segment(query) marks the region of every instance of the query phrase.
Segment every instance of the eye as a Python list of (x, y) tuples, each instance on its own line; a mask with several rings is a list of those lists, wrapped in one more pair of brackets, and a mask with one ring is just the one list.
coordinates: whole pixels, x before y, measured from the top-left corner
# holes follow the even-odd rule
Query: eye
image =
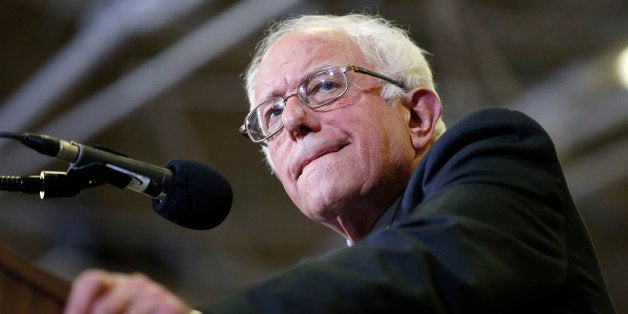
[(337, 90), (342, 88), (343, 84), (337, 81), (327, 79), (323, 79), (323, 80), (311, 82), (308, 86), (307, 92), (308, 96), (320, 94), (334, 94)]
[(284, 110), (284, 104), (283, 100), (279, 99), (267, 103), (269, 104), (265, 106), (263, 106), (261, 114), (261, 116), (266, 123), (269, 124), (269, 122), (273, 120), (277, 117), (281, 115)]
[(284, 106), (282, 105), (275, 105), (269, 110), (268, 115), (271, 118), (277, 117), (277, 116), (281, 115), (284, 109)]
[(305, 79), (298, 87), (297, 93), (299, 97), (308, 107), (315, 108), (325, 105), (336, 99), (347, 90), (347, 80), (341, 68), (333, 66), (314, 73)]

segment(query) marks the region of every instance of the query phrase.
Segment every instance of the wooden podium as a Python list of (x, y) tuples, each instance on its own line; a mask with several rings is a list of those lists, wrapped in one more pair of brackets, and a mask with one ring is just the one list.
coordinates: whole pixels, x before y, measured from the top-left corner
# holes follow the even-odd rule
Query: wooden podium
[(5, 246), (0, 243), (0, 314), (29, 314), (33, 313), (46, 314), (59, 314), (63, 312), (63, 307), (71, 285), (67, 282), (37, 267)]

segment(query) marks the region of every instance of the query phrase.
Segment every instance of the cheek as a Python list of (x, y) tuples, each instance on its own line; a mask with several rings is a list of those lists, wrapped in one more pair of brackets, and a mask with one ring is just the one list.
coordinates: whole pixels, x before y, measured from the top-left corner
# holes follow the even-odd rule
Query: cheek
[(271, 159), (274, 167), (274, 175), (280, 182), (290, 197), (295, 201), (294, 198), (297, 194), (298, 190), (297, 182), (292, 178), (294, 177), (290, 171), (290, 150), (280, 145), (274, 146), (269, 146), (269, 151), (268, 155)]
[[(364, 122), (361, 129), (357, 129), (355, 133), (355, 138), (358, 145), (358, 157), (362, 159), (371, 160), (380, 160), (382, 163), (384, 160), (400, 158), (411, 150), (411, 140), (410, 133), (406, 124), (395, 116), (388, 116), (387, 118)], [(390, 115), (390, 111), (376, 113), (382, 115)]]
[(361, 163), (361, 166), (356, 166), (356, 170), (362, 171), (364, 177), (374, 177), (373, 180), (387, 180), (400, 174), (399, 172), (406, 172), (413, 168), (414, 164), (415, 152), (413, 148), (409, 131), (400, 121), (387, 120), (389, 121), (381, 121), (382, 124), (377, 128), (371, 129), (369, 134), (361, 140), (356, 153), (356, 163)]
[(282, 154), (275, 149), (268, 149), (266, 156), (270, 159), (270, 163), (272, 164), (273, 173), (282, 183), (287, 176), (285, 164), (285, 158), (282, 159), (280, 156), (285, 156), (285, 154)]

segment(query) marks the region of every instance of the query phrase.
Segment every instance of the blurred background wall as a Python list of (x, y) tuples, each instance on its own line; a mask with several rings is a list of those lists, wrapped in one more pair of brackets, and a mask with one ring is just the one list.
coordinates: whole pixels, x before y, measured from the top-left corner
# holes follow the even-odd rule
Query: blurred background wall
[[(87, 144), (104, 146), (159, 166), (176, 157), (203, 161), (224, 174), (234, 186), (234, 204), (226, 222), (209, 231), (193, 231), (172, 224), (151, 211), (149, 198), (109, 186), (95, 188), (68, 199), (41, 200), (35, 195), (0, 193), (0, 241), (47, 270), (69, 280), (86, 267), (101, 267), (118, 271), (143, 271), (195, 304), (237, 290), (305, 258), (341, 248), (345, 241), (329, 230), (303, 218), (265, 167), (259, 149), (236, 132), (248, 110), (240, 77), (249, 60), (250, 54), (268, 20), (305, 13), (343, 13), (364, 11), (381, 14), (408, 29), (417, 43), (429, 51), (447, 122), (452, 123), (470, 111), (496, 105), (518, 109), (536, 118), (554, 138), (567, 180), (594, 240), (608, 285), (619, 313), (628, 313), (627, 267), (628, 147), (628, 78), (620, 76), (623, 52), (624, 75), (628, 77), (628, 4), (621, 0), (498, 1), (494, 0), (353, 1), (311, 0), (219, 0), (1, 0), (0, 5), (0, 130), (42, 133)], [(31, 175), (45, 169), (63, 171), (68, 166), (0, 138), (0, 175)]]

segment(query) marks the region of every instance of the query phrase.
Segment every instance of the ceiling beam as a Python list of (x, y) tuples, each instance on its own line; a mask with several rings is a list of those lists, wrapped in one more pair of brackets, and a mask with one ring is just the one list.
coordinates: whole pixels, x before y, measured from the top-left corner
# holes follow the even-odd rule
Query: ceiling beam
[[(208, 21), (173, 45), (84, 101), (80, 103), (33, 133), (41, 133), (78, 141), (84, 141), (100, 133), (107, 127), (145, 105), (151, 100), (187, 77), (196, 70), (263, 27), (271, 19), (290, 9), (302, 0), (243, 0)], [(33, 173), (47, 164), (38, 159), (34, 159), (30, 162), (25, 162), (20, 151), (10, 145), (0, 157), (0, 164), (9, 166), (12, 171), (19, 173)]]
[[(150, 33), (160, 29), (187, 14), (207, 1), (201, 0), (187, 0), (181, 1), (159, 0), (117, 0), (92, 6), (81, 20), (86, 22), (79, 27), (75, 37), (0, 105), (0, 125), (4, 131), (20, 132), (31, 129), (40, 117), (44, 116), (59, 98), (70, 90), (79, 82), (87, 76), (111, 54), (130, 38), (137, 34)], [(4, 146), (5, 142), (0, 142), (0, 149)]]

